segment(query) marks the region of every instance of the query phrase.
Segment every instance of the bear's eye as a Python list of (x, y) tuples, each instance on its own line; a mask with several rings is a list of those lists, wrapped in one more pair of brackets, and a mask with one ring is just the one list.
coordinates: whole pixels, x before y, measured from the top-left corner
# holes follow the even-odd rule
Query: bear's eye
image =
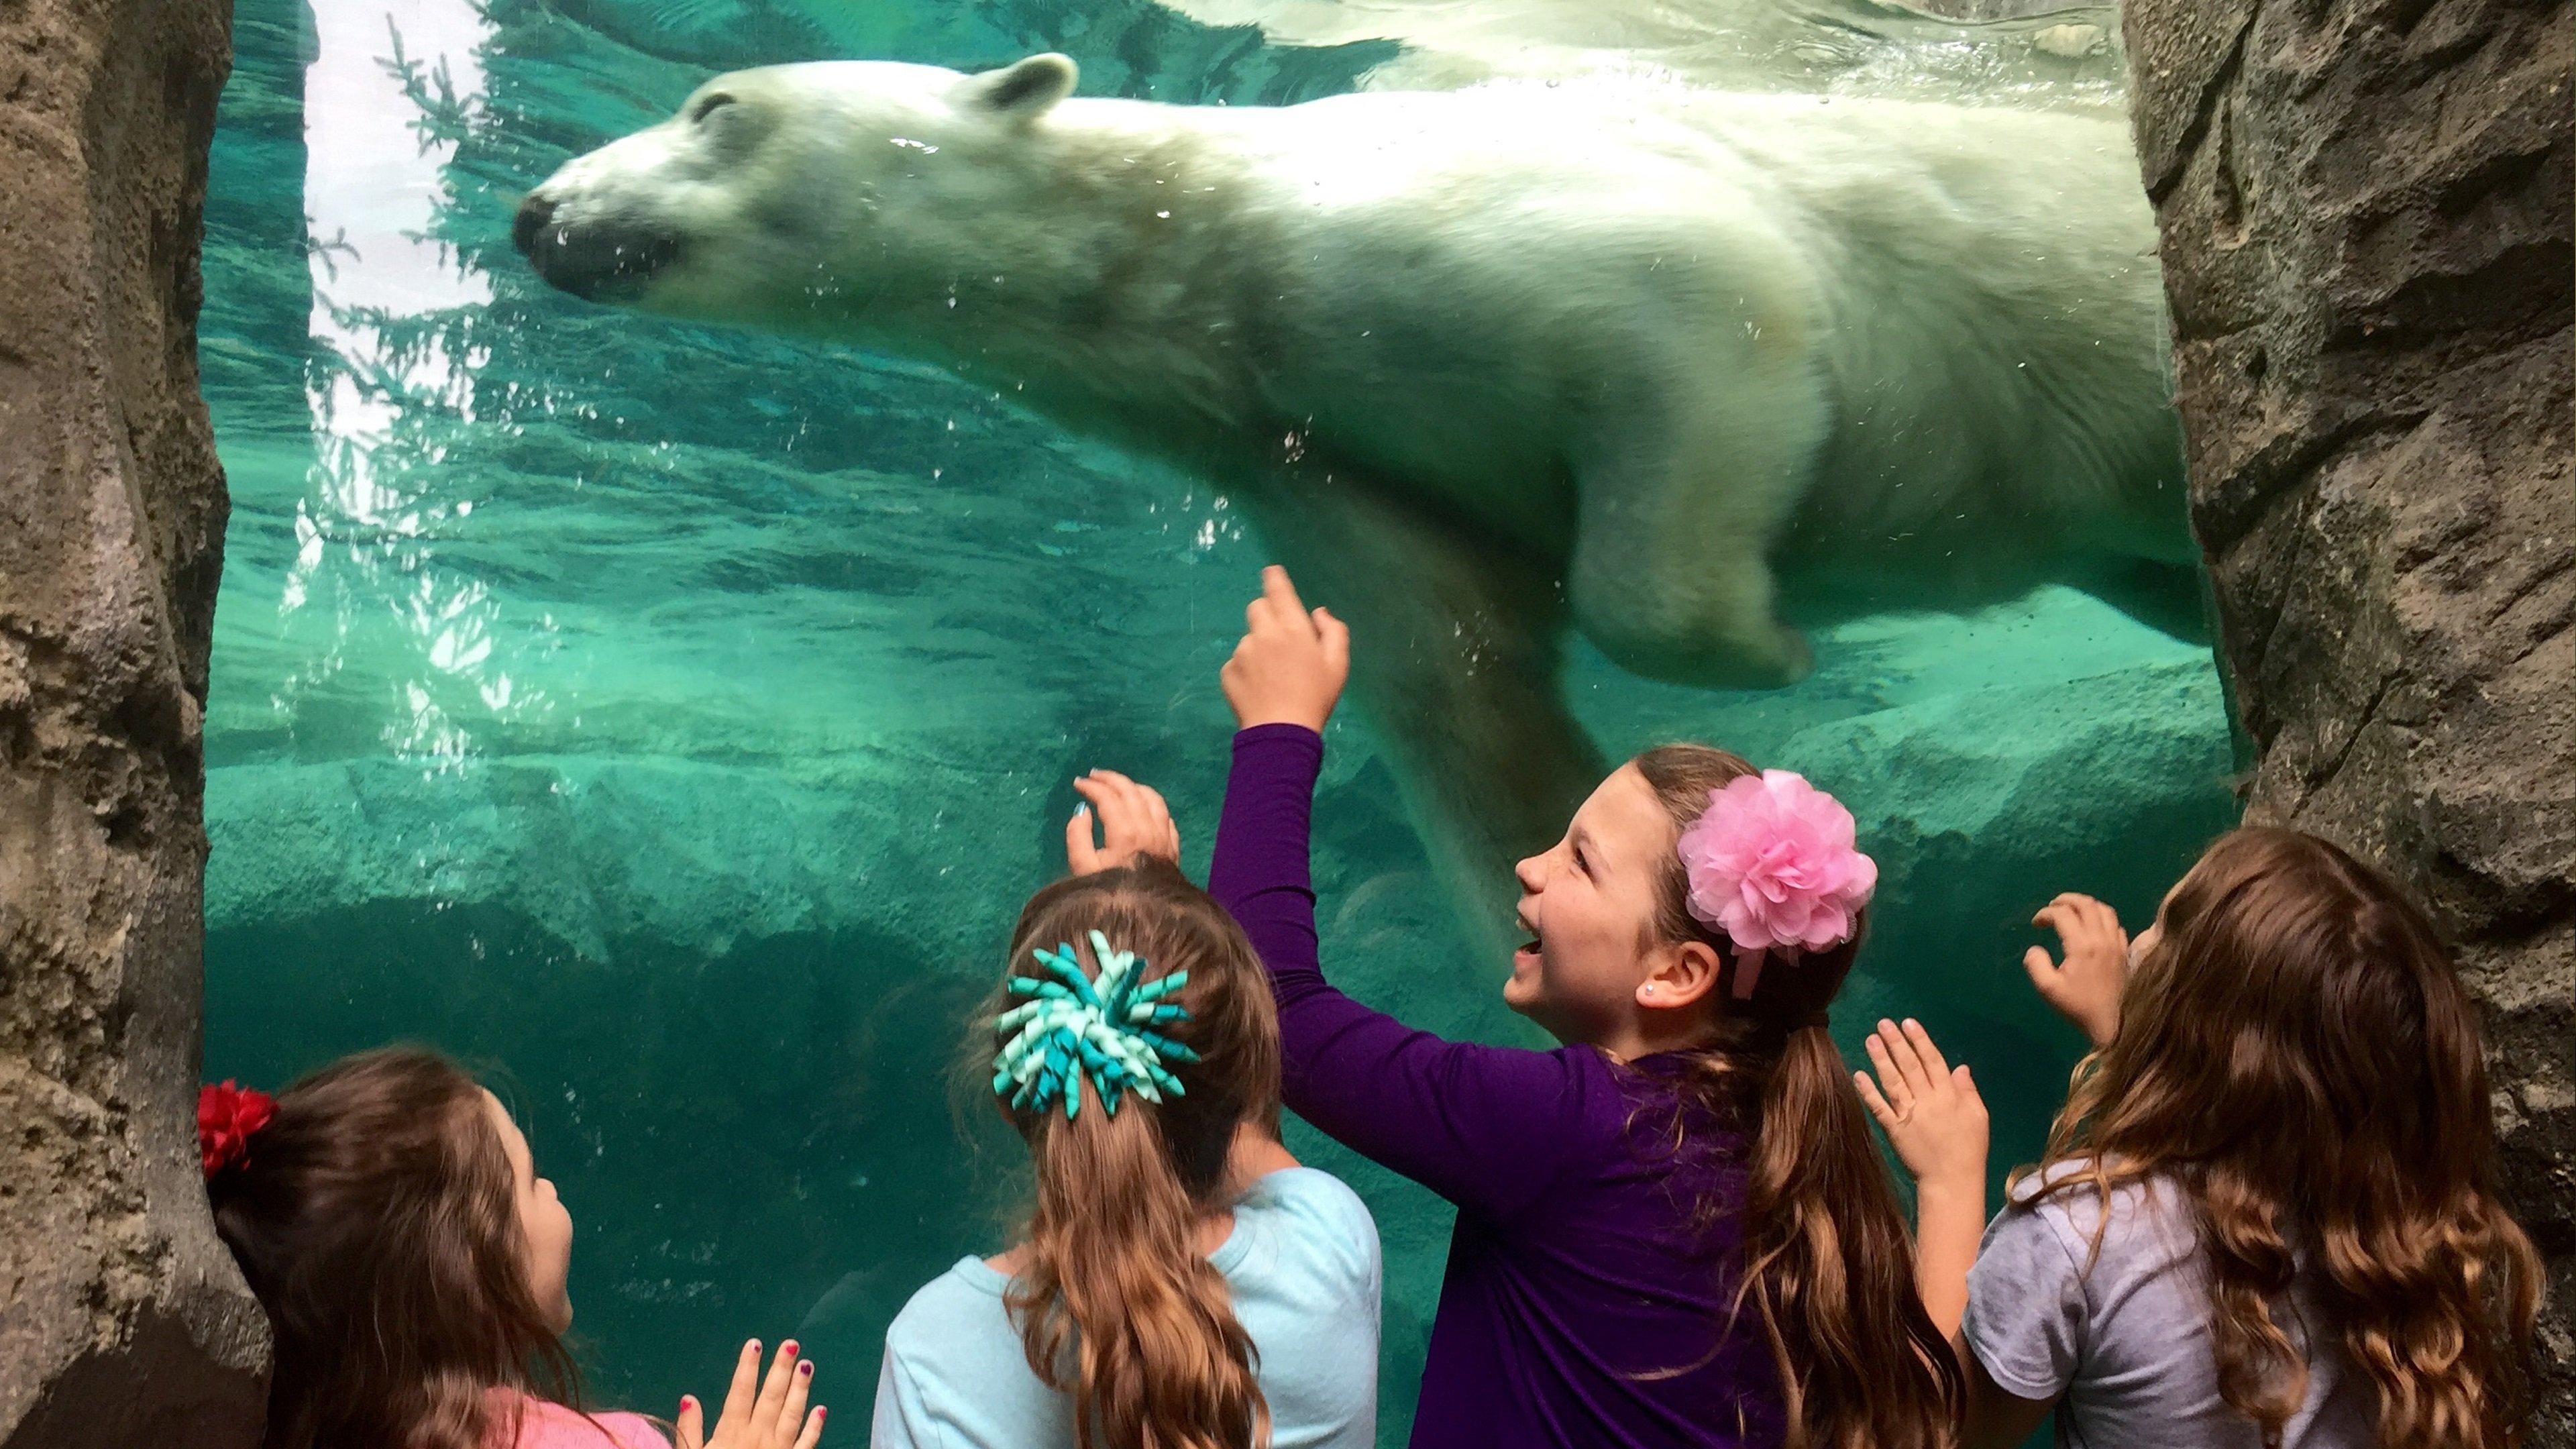
[(703, 122), (713, 112), (722, 107), (732, 104), (735, 98), (726, 93), (718, 92), (701, 97), (692, 107), (688, 118), (692, 124)]

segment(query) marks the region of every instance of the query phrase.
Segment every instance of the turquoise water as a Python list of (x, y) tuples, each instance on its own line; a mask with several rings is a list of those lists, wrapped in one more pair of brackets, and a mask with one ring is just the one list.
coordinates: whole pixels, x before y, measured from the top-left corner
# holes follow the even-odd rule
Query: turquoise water
[[(503, 1083), (579, 1224), (572, 1283), (597, 1398), (657, 1411), (710, 1386), (740, 1336), (802, 1335), (856, 1444), (884, 1324), (912, 1289), (962, 1253), (995, 1248), (1012, 1200), (1009, 1153), (972, 1154), (943, 1077), (1020, 899), (1050, 875), (1073, 772), (1110, 764), (1165, 785), (1202, 864), (1222, 778), (1227, 717), (1213, 683), (1263, 554), (1225, 497), (1019, 414), (999, 398), (896, 359), (620, 315), (543, 288), (508, 246), (518, 197), (567, 158), (660, 118), (708, 74), (742, 65), (836, 56), (981, 66), (1053, 47), (1081, 61), (1087, 93), (1284, 104), (1393, 78), (1423, 85), (1625, 45), (1714, 83), (2113, 107), (2117, 57), (2045, 26), (2102, 23), (2098, 11), (1976, 29), (1880, 9), (1715, 3), (1706, 35), (1552, 21), (1544, 47), (1506, 42), (1548, 14), (1501, 2), (1406, 34), (1296, 29), (1332, 12), (1206, 3), (813, 4), (494, 0), (241, 0), (209, 198), (201, 359), (233, 498), (209, 715), (208, 1072), (272, 1086), (341, 1052), (401, 1037), (438, 1043)], [(1810, 773), (1848, 799), (1887, 871), (1874, 942), (1836, 1019), (1845, 1047), (1882, 1010), (1920, 1014), (1995, 1099), (1998, 1169), (2033, 1152), (2076, 1042), (2031, 1002), (2015, 965), (2030, 910), (2058, 888), (2089, 888), (2138, 913), (2232, 811), (2225, 715), (2205, 650), (2055, 587), (1977, 614), (1864, 617), (1818, 636), (1818, 673), (1793, 690), (1727, 696), (1640, 683), (1577, 646), (1567, 693), (1607, 753), (1693, 736)], [(1343, 719), (1317, 818), (1328, 961), (1364, 996), (1445, 1033), (1527, 1041), (1494, 996), (1502, 974), (1451, 916), (1363, 719)], [(1389, 1261), (1383, 1439), (1401, 1443), (1447, 1235), (1429, 1196), (1293, 1128), (1292, 1146), (1357, 1183), (1378, 1215)]]

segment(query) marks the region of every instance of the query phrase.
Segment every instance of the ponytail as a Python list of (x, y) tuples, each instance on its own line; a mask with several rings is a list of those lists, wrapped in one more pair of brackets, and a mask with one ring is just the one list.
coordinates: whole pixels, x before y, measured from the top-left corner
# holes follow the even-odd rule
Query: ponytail
[(1964, 1394), (1960, 1365), (1918, 1300), (1910, 1235), (1836, 1048), (1821, 1024), (1790, 1031), (1764, 1081), (1746, 1195), (1746, 1277), (1739, 1286), (1738, 1306), (1751, 1297), (1780, 1371), (1791, 1449), (1932, 1449), (1947, 1442)]
[(1199, 1210), (1173, 1170), (1150, 1105), (1133, 1101), (1113, 1118), (1091, 1097), (1074, 1120), (1050, 1119), (1032, 1144), (1038, 1196), (1030, 1230), (1028, 1266), (1017, 1276), (1008, 1298), (1031, 1367), (1043, 1381), (1072, 1395), (1079, 1449), (1243, 1449), (1267, 1434), (1267, 1412), (1253, 1369), (1253, 1345), (1233, 1312), (1226, 1280), (1197, 1248)]
[[(1963, 1369), (1922, 1306), (1914, 1280), (1913, 1245), (1895, 1193), (1825, 1022), (1825, 1014), (1859, 950), (1858, 923), (1851, 941), (1802, 955), (1794, 967), (1761, 971), (1745, 1000), (1726, 1000), (1713, 1023), (1718, 1040), (1690, 1057), (1672, 1120), (1677, 1135), (1694, 1122), (1719, 1122), (1745, 1134), (1752, 1143), (1741, 1209), (1743, 1256), (1731, 1321), (1757, 1323), (1775, 1361), (1783, 1395), (1785, 1449), (1940, 1449), (1952, 1441), (1966, 1397)], [(1754, 770), (1737, 756), (1700, 745), (1667, 745), (1634, 761), (1680, 831), (1698, 818), (1714, 791)], [(1729, 948), (1689, 911), (1687, 873), (1677, 853), (1659, 886), (1658, 932), (1666, 939), (1705, 941), (1724, 958)], [(1699, 1204), (1699, 1218), (1709, 1230), (1737, 1204), (1716, 1199)]]
[[(1138, 959), (1139, 985), (1187, 972), (1186, 986), (1162, 998), (1186, 1009), (1185, 1019), (1153, 1028), (1188, 1049), (1163, 1061), (1182, 1088), (1153, 1100), (1129, 1091), (1113, 1113), (1085, 1072), (1074, 1070), (1066, 1086), (1078, 1103), (1072, 1114), (1029, 1102), (1005, 1107), (1030, 1149), (1036, 1183), (1024, 1264), (1005, 1298), (1033, 1373), (1072, 1400), (1077, 1449), (1253, 1449), (1268, 1442), (1271, 1419), (1259, 1385), (1255, 1348), (1234, 1312), (1227, 1282), (1197, 1246), (1202, 1221), (1225, 1203), (1232, 1146), (1238, 1126), (1277, 1131), (1279, 1063), (1275, 1010), (1258, 957), (1229, 915), (1169, 864), (1140, 857), (1134, 864), (1055, 883), (1031, 899), (1014, 934), (1014, 963), (1062, 943), (1090, 973), (1099, 969), (1087, 940), (1093, 931)], [(990, 1076), (1002, 1041), (987, 1029), (978, 1074)], [(988, 1002), (987, 1028), (1012, 1005), (1007, 989)]]

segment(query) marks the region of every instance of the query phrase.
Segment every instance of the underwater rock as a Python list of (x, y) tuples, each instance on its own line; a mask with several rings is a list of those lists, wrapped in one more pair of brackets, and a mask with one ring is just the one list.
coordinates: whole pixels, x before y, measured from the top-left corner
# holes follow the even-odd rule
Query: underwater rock
[(0, 19), (0, 441), (0, 1122), (0, 1292), (0, 1447), (38, 1449), (253, 1445), (265, 1395), (266, 1325), (210, 1223), (191, 1128), (200, 1027), (202, 718), (225, 495), (197, 378), (198, 236), (217, 97), (229, 64), (228, 5), (218, 0), (28, 1)]
[(2145, 179), (2159, 215), (2197, 530), (2214, 563), (2225, 665), (2259, 756), (2247, 818), (2314, 830), (2392, 868), (2430, 905), (2485, 1009), (2509, 1198), (2549, 1259), (2552, 1303), (2543, 1325), (2545, 1400), (2532, 1443), (2576, 1443), (2576, 630), (2576, 519), (2571, 519), (2571, 49), (2566, 5), (2471, 0), (2379, 18), (2238, 0), (2133, 0), (2124, 13)]

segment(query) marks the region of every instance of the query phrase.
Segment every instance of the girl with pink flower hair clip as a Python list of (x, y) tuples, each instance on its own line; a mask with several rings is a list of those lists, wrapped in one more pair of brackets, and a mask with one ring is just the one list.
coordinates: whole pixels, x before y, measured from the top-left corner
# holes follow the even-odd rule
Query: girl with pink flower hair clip
[(1804, 780), (1701, 745), (1667, 745), (1630, 760), (1597, 786), (1556, 844), (1517, 865), (1524, 944), (1512, 957), (1502, 999), (1558, 1039), (1552, 1051), (1445, 1041), (1350, 999), (1320, 969), (1308, 829), (1326, 724), (1349, 669), (1350, 634), (1327, 610), (1306, 608), (1283, 571), (1270, 569), (1222, 683), (1241, 725), (1208, 883), (1262, 955), (1279, 1014), (1284, 1102), (1318, 1129), (1447, 1198), (1458, 1211), (1411, 1437), (1414, 1447), (1776, 1445), (1799, 1449), (1941, 1449), (1963, 1396), (1960, 1366), (1916, 1295), (1913, 1255), (1894, 1190), (1824, 1023), (1857, 952), (1876, 875), (1845, 808)]

